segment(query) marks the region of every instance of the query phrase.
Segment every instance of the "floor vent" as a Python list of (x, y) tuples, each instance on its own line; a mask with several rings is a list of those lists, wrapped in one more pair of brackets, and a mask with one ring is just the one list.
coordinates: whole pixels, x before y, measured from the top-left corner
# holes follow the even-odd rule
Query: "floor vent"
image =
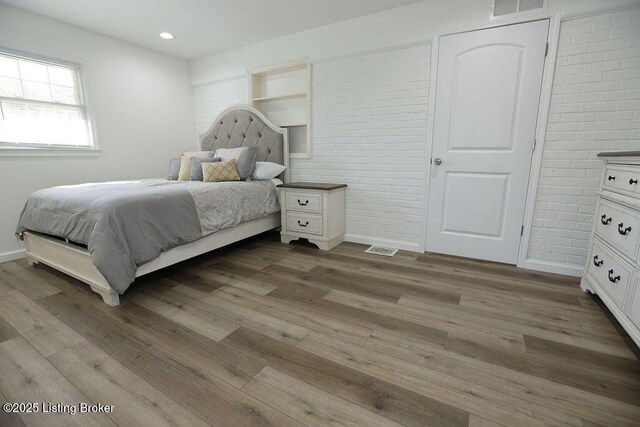
[(364, 252), (379, 255), (388, 256), (390, 257), (395, 255), (398, 251), (398, 249), (392, 249), (379, 246), (371, 246)]

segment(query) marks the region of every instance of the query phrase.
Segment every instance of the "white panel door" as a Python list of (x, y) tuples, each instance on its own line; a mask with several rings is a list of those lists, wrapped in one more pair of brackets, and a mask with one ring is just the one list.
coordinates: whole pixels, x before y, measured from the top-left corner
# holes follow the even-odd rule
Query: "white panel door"
[(544, 20), (444, 36), (440, 38), (436, 87), (433, 150), (427, 223), (426, 249), (430, 251), (515, 264), (517, 260), (537, 118), (549, 21)]

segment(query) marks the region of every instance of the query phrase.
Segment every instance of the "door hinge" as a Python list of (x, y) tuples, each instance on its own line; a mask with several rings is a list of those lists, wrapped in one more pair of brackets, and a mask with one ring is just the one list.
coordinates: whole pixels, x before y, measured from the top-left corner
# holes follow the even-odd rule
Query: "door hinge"
[(535, 151), (537, 143), (537, 139), (535, 138), (534, 137), (533, 142), (532, 151)]
[(547, 57), (549, 50), (549, 44), (547, 41), (545, 49), (545, 55), (543, 56)]
[(523, 236), (524, 230), (524, 225), (521, 226), (521, 231), (520, 235)]

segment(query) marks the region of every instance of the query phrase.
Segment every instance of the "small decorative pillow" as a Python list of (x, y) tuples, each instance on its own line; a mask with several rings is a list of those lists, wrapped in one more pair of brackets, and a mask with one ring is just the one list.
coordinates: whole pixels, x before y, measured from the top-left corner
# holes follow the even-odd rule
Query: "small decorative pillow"
[(258, 153), (258, 147), (252, 146), (253, 147), (248, 147), (242, 152), (237, 160), (237, 164), (238, 172), (242, 180), (250, 181), (253, 173), (255, 169), (256, 161)]
[(190, 181), (203, 181), (203, 177), (202, 164), (205, 163), (212, 163), (219, 162), (222, 160), (219, 158), (191, 158), (191, 170)]
[(270, 162), (256, 162), (256, 166), (252, 178), (255, 180), (268, 180), (274, 178), (278, 176), (286, 170), (285, 166), (276, 163)]
[(238, 148), (220, 148), (215, 151), (214, 157), (220, 157), (223, 162), (233, 159), (239, 160), (238, 159), (242, 153), (248, 147), (240, 147)]
[(240, 181), (241, 180), (237, 170), (236, 159), (230, 159), (232, 160), (212, 163), (202, 163), (203, 178), (204, 182)]
[(180, 168), (181, 161), (180, 158), (174, 158), (170, 160), (169, 173), (167, 179), (170, 180), (178, 180), (179, 176)]
[(191, 174), (191, 158), (208, 158), (210, 154), (210, 151), (202, 151), (198, 152), (183, 152), (180, 158), (181, 162), (180, 166), (180, 170), (178, 179), (181, 181), (189, 181)]
[(258, 147), (254, 146), (249, 147), (241, 147), (233, 149), (217, 149), (214, 156), (219, 157), (224, 161), (235, 159), (237, 163), (238, 174), (240, 175), (241, 180), (246, 180), (250, 181), (254, 170), (258, 153)]

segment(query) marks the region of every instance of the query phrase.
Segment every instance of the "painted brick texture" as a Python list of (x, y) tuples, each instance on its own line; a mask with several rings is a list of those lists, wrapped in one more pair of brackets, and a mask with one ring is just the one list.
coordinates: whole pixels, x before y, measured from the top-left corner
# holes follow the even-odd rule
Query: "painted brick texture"
[(193, 92), (196, 130), (199, 136), (206, 132), (218, 115), (227, 107), (236, 104), (246, 104), (248, 87), (246, 77), (232, 78), (234, 79), (223, 80), (210, 84), (194, 87)]
[(340, 182), (348, 184), (346, 208), (346, 232), (348, 240), (375, 242), (392, 246), (416, 249), (420, 246), (422, 230), (421, 218), (425, 189), (425, 153), (428, 100), (430, 45), (422, 45), (337, 59), (312, 64), (312, 158), (292, 160), (292, 179), (302, 181)]
[(596, 203), (596, 193), (604, 164), (595, 157), (600, 151), (640, 149), (640, 7), (629, 11), (604, 14), (562, 22), (547, 132), (535, 209), (528, 258), (582, 268), (586, 260), (588, 242)]

